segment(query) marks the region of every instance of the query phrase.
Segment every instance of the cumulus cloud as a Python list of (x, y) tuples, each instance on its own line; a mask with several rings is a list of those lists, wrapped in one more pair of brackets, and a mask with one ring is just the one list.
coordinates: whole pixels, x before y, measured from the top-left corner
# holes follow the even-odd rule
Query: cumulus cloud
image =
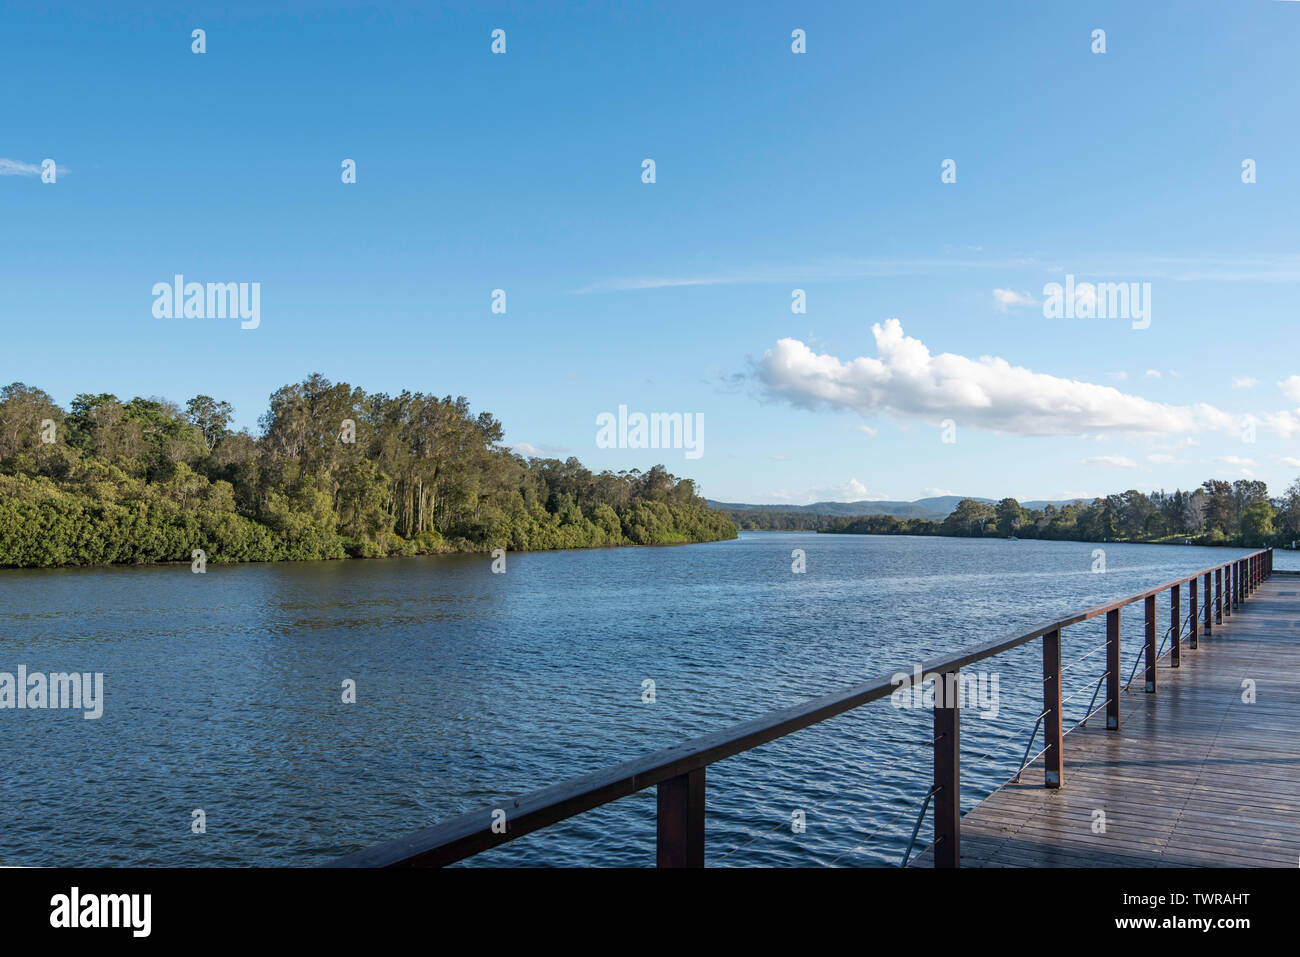
[(1254, 460), (1233, 455), (1218, 457), (1217, 462), (1231, 466), (1242, 467), (1252, 467), (1256, 465)]
[(1259, 380), (1249, 376), (1235, 376), (1232, 380), (1232, 387), (1235, 389), (1248, 389), (1253, 388), (1259, 384)]
[(993, 290), (993, 295), (998, 308), (1003, 311), (1013, 306), (1022, 306), (1033, 305), (1038, 302), (1028, 293), (1015, 291), (1009, 289), (997, 288)]
[(1289, 467), (1296, 468), (1300, 468), (1300, 458), (1289, 456), (1285, 456), (1280, 459), (1281, 463)]
[(1148, 434), (1190, 433), (1211, 430), (1236, 431), (1234, 417), (1207, 404), (1180, 406), (1154, 402), (1110, 387), (1036, 372), (987, 355), (976, 359), (948, 353), (933, 355), (922, 341), (906, 336), (898, 319), (872, 325), (878, 357), (859, 357), (845, 362), (832, 355), (819, 354), (799, 339), (783, 338), (757, 362), (756, 379), (767, 395), (807, 409), (851, 410), (865, 416), (885, 413), (937, 423), (948, 417), (967, 427), (1025, 435), (1073, 435), (1108, 432)]
[(1293, 375), (1278, 383), (1279, 388), (1287, 398), (1293, 401), (1300, 402), (1300, 375)]

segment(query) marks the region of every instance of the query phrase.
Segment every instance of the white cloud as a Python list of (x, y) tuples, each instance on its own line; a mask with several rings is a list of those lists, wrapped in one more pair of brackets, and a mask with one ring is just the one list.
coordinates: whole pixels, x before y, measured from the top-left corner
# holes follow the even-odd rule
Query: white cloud
[(1293, 375), (1278, 383), (1279, 388), (1287, 398), (1296, 402), (1300, 402), (1300, 375)]
[(771, 264), (731, 271), (693, 275), (667, 275), (617, 278), (595, 282), (574, 292), (580, 294), (619, 291), (631, 291), (670, 288), (788, 282), (796, 286), (806, 282), (849, 280), (878, 277), (931, 275), (937, 271), (996, 270), (1020, 269), (1036, 265), (1033, 258), (940, 257), (868, 258), (840, 257), (798, 264)]
[(1003, 311), (1013, 306), (1021, 306), (1034, 305), (1038, 302), (1028, 293), (1014, 291), (1009, 289), (995, 288), (992, 293), (998, 308)]
[[(33, 164), (7, 158), (0, 158), (0, 176), (39, 176), (42, 172), (40, 164)], [(55, 176), (62, 176), (67, 174), (67, 168), (55, 164)]]
[(1272, 429), (1284, 438), (1288, 439), (1300, 434), (1300, 409), (1296, 412), (1284, 411), (1273, 413), (1267, 413), (1263, 415), (1263, 421)]
[(1232, 466), (1241, 467), (1252, 467), (1257, 464), (1254, 460), (1233, 455), (1219, 457), (1216, 461), (1220, 463)]
[(787, 462), (792, 460), (787, 456), (774, 454), (769, 457), (773, 461)]
[(1118, 371), (1116, 372), (1110, 372), (1106, 373), (1107, 377), (1117, 381), (1123, 381), (1127, 379), (1128, 375), (1127, 371)]
[(1250, 389), (1256, 387), (1259, 383), (1258, 379), (1248, 376), (1235, 376), (1232, 380), (1232, 387), (1235, 389)]
[(1296, 468), (1300, 468), (1300, 458), (1289, 456), (1285, 456), (1280, 459), (1281, 463), (1289, 467)]
[(940, 497), (957, 495), (958, 493), (947, 489), (935, 488), (924, 488), (922, 491), (924, 497)]
[(1171, 464), (1180, 461), (1174, 456), (1163, 453), (1154, 453), (1146, 456), (1146, 460), (1154, 464)]
[(864, 425), (857, 425), (853, 428), (871, 437), (876, 437), (878, 434), (878, 430), (870, 426)]
[(1125, 456), (1116, 456), (1108, 455), (1090, 457), (1082, 459), (1081, 464), (1086, 465), (1138, 470), (1145, 470), (1132, 459)]
[(897, 318), (872, 327), (879, 358), (859, 357), (844, 363), (834, 355), (818, 354), (798, 339), (783, 338), (757, 362), (756, 378), (767, 394), (807, 409), (853, 410), (865, 416), (884, 412), (937, 424), (950, 416), (961, 426), (1026, 435), (1073, 435), (1104, 432), (1181, 433), (1211, 430), (1236, 431), (1234, 417), (1207, 404), (1177, 406), (1154, 402), (1110, 387), (1038, 373), (989, 355), (974, 359), (948, 353), (933, 355), (921, 341), (906, 336)]
[(793, 504), (810, 504), (823, 501), (846, 502), (862, 501), (871, 497), (867, 487), (855, 478), (851, 478), (848, 482), (837, 486), (810, 489), (801, 493), (795, 493), (784, 489), (771, 493), (769, 497), (778, 503)]
[(538, 446), (525, 442), (511, 443), (507, 447), (517, 454), (526, 457), (555, 457), (570, 452), (568, 448), (546, 445)]
[(1149, 369), (1145, 372), (1145, 376), (1149, 378), (1161, 378), (1161, 372), (1157, 370), (1153, 369)]

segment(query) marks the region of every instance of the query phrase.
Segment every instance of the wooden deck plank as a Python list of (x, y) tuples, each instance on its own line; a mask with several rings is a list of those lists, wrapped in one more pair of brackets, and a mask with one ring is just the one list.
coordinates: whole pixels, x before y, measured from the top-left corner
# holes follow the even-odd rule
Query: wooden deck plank
[[(1121, 731), (1109, 733), (1096, 722), (1065, 735), (1063, 788), (1043, 788), (1042, 757), (1025, 769), (1021, 783), (1006, 783), (961, 819), (962, 867), (1207, 867), (1296, 867), (1300, 860), (1300, 602), (1300, 578), (1277, 576), (1261, 584), (1249, 600), (1191, 650), (1184, 640), (1181, 667), (1171, 668), (1167, 657), (1160, 662), (1156, 694), (1146, 694), (1138, 681), (1122, 699)], [(1105, 833), (1093, 833), (1093, 811), (1105, 811)], [(1242, 701), (1244, 680), (1255, 681), (1256, 701)], [(932, 866), (929, 847), (914, 860), (913, 866)]]

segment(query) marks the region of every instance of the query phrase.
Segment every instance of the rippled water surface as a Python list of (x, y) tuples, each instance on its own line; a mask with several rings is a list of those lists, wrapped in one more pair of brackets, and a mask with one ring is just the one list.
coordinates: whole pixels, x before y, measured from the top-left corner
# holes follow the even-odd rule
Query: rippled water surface
[[(79, 712), (0, 710), (0, 865), (313, 865), (465, 811), (506, 805), (508, 798), (972, 643), (1006, 634), (1244, 553), (1221, 548), (1106, 545), (1106, 573), (1092, 573), (1094, 544), (749, 532), (736, 541), (693, 546), (509, 555), (506, 575), (494, 575), (483, 556), (214, 567), (197, 576), (186, 566), (0, 572), (0, 670), (104, 672), (104, 716), (85, 721)], [(707, 775), (708, 861), (716, 865), (890, 865), (899, 863), (930, 780), (929, 715), (884, 700), (711, 767)], [(996, 717), (967, 712), (962, 723), (964, 805), (969, 807), (1015, 772), (1040, 705), (1040, 650), (1036, 641), (976, 668), (999, 678)], [(480, 856), (468, 865), (647, 865), (653, 863), (654, 794), (652, 789)], [(1105, 664), (1098, 653), (1066, 672), (1069, 724), (1083, 715)], [(1104, 636), (1100, 620), (1066, 630), (1063, 657), (1070, 662), (1092, 651)], [(1136, 607), (1125, 617), (1125, 679), (1139, 649), (1141, 625)], [(791, 573), (791, 552), (806, 550), (807, 573)], [(344, 679), (357, 682), (357, 703), (340, 702)], [(206, 814), (206, 834), (191, 834), (192, 811)], [(655, 703), (642, 702), (643, 680), (655, 681)], [(802, 810), (808, 829), (792, 833), (792, 813)], [(1300, 567), (1294, 554), (1282, 552), (1278, 567)]]

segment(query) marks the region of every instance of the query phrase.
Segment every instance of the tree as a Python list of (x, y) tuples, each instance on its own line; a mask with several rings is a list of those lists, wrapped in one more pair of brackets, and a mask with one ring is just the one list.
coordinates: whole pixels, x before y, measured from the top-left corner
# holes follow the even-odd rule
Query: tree
[(1008, 497), (1000, 500), (994, 508), (996, 525), (1000, 535), (1007, 536), (1013, 536), (1024, 522), (1025, 514), (1024, 510), (1016, 499)]
[(979, 536), (984, 534), (985, 527), (997, 521), (994, 508), (988, 504), (971, 499), (962, 499), (943, 524), (944, 534), (964, 536)]
[(1274, 525), (1275, 509), (1269, 501), (1256, 501), (1246, 506), (1241, 517), (1241, 528), (1242, 536), (1248, 546), (1261, 547), (1267, 544), (1277, 532)]
[(222, 439), (229, 435), (228, 426), (233, 418), (233, 409), (227, 401), (218, 402), (209, 396), (200, 395), (188, 400), (186, 407), (186, 415), (191, 423), (198, 427), (203, 435), (207, 449), (210, 453)]
[(1292, 541), (1300, 539), (1300, 479), (1296, 479), (1285, 491), (1276, 506), (1278, 514), (1277, 519), (1280, 526), (1279, 530), (1286, 539)]
[(1228, 482), (1220, 480), (1208, 480), (1203, 482), (1201, 488), (1205, 494), (1205, 526), (1207, 531), (1216, 529), (1225, 535), (1229, 535), (1234, 531), (1235, 505), (1232, 486)]

